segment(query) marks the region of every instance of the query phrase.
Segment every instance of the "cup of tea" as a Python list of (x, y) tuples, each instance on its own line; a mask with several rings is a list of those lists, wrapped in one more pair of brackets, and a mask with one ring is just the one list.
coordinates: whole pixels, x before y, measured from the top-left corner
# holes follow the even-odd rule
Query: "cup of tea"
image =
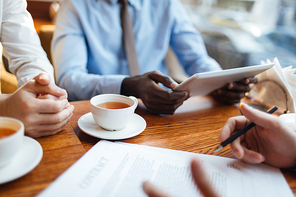
[(278, 117), (283, 120), (287, 126), (288, 126), (294, 130), (296, 130), (296, 114), (294, 113), (290, 113), (286, 114), (283, 114)]
[(130, 95), (129, 97), (117, 94), (103, 94), (92, 97), (90, 101), (91, 107), (91, 111), (93, 118), (98, 125), (102, 128), (106, 130), (114, 131), (123, 129), (131, 118), (138, 104), (138, 99)]
[(24, 136), (24, 126), (22, 122), (16, 119), (8, 117), (0, 117), (0, 168), (6, 166), (10, 162), (20, 149), (22, 145)]

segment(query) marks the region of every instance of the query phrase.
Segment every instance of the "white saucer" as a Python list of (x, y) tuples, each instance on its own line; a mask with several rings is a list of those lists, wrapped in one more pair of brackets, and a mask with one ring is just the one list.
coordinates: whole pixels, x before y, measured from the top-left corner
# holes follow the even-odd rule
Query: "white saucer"
[(34, 139), (25, 136), (23, 140), (23, 145), (21, 149), (17, 154), (10, 162), (9, 164), (1, 168), (0, 169), (0, 184), (2, 184), (16, 179), (26, 174), (35, 168), (39, 163), (43, 155), (43, 151), (41, 145)]
[(99, 126), (98, 126), (94, 120), (92, 115), (90, 111), (89, 113), (85, 114), (79, 118), (78, 123), (79, 128), (84, 132), (87, 134), (98, 138), (110, 140), (118, 140), (130, 138), (135, 136), (141, 133), (145, 130), (146, 126), (146, 121), (140, 116), (136, 114), (133, 115), (128, 123), (124, 129), (116, 131), (108, 131), (103, 129)]

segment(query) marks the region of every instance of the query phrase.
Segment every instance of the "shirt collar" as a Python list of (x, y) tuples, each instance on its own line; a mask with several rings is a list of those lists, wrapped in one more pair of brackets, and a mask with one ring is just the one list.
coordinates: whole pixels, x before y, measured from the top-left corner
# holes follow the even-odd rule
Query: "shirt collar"
[[(142, 6), (141, 3), (141, 1), (139, 0), (129, 0), (127, 1), (131, 4), (130, 5), (134, 7), (138, 10), (140, 10)], [(105, 0), (107, 1), (113, 5), (118, 3), (118, 0)]]

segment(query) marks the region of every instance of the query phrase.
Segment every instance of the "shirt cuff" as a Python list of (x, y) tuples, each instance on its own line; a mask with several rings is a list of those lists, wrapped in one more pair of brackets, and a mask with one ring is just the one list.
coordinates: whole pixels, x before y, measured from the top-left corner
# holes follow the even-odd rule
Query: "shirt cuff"
[(129, 76), (121, 75), (108, 75), (108, 77), (104, 78), (101, 79), (99, 84), (98, 85), (99, 87), (97, 92), (100, 94), (120, 94), (121, 90), (121, 85), (124, 78), (128, 77)]

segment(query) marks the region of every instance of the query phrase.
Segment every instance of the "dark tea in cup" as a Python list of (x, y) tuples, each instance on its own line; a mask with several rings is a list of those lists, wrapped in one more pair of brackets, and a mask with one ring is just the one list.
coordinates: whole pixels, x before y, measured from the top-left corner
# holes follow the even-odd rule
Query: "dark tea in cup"
[(101, 94), (93, 97), (90, 101), (91, 107), (91, 111), (94, 121), (102, 128), (109, 131), (114, 131), (123, 129), (134, 114), (134, 112), (138, 104), (138, 99), (130, 95), (129, 97), (117, 94)]
[(7, 117), (0, 117), (0, 168), (1, 168), (5, 166), (16, 156), (18, 152), (21, 148), (23, 143), (24, 133), (24, 127), (23, 123), (19, 120), (13, 118)]
[(9, 128), (0, 128), (0, 139), (3, 138), (7, 137), (15, 133), (16, 131), (16, 130)]
[(103, 102), (105, 103), (101, 103), (97, 105), (99, 107), (109, 109), (120, 109), (129, 107), (131, 106), (127, 104), (122, 102)]

